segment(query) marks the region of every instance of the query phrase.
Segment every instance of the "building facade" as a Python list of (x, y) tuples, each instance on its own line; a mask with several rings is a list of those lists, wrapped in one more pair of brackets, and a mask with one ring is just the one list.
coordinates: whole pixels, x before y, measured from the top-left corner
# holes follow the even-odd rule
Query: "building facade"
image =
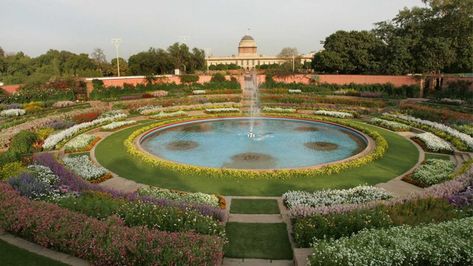
[[(245, 34), (239, 43), (238, 48), (238, 54), (230, 56), (210, 56), (206, 58), (206, 62), (208, 67), (212, 66), (223, 65), (229, 65), (234, 64), (244, 69), (253, 69), (259, 66), (264, 65), (281, 64), (288, 61), (293, 60), (293, 58), (283, 58), (276, 56), (268, 56), (262, 55), (257, 53), (257, 45), (253, 37)], [(313, 54), (304, 55), (298, 56), (296, 60), (300, 60), (302, 64), (312, 61)]]

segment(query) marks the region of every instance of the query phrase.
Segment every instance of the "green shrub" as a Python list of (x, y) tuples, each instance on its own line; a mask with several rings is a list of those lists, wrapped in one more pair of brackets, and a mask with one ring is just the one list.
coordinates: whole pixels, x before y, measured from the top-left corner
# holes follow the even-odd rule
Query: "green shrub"
[(18, 132), (18, 134), (14, 136), (10, 144), (8, 152), (12, 152), (17, 153), (22, 155), (26, 154), (30, 154), (32, 151), (32, 146), (38, 139), (37, 135), (35, 133), (28, 131), (23, 131), (25, 130)]
[(195, 211), (189, 210), (183, 211), (182, 209), (171, 207), (164, 207), (146, 203), (113, 198), (109, 195), (105, 193), (95, 192), (86, 192), (77, 197), (70, 197), (59, 200), (58, 204), (62, 207), (82, 213), (100, 219), (104, 219), (112, 215), (116, 215), (123, 219), (126, 225), (131, 226), (146, 226), (152, 229), (157, 229), (161, 231), (175, 232), (194, 231), (201, 234), (216, 235), (224, 235), (224, 228), (215, 220), (210, 217), (201, 215)]
[(7, 163), (1, 166), (0, 169), (0, 180), (5, 180), (11, 177), (16, 176), (17, 176), (25, 169), (22, 163), (20, 162), (14, 162), (10, 163)]
[(346, 237), (336, 240), (324, 240), (315, 242), (312, 256), (309, 259), (311, 265), (434, 265), (472, 265), (473, 259), (473, 217), (441, 223), (416, 227), (404, 226), (374, 230), (367, 230), (351, 237)]
[(181, 83), (191, 83), (198, 82), (199, 78), (199, 76), (197, 75), (193, 75), (188, 74), (184, 75), (181, 75), (180, 78)]
[(218, 72), (214, 74), (211, 78), (211, 82), (225, 82), (226, 80), (225, 75), (221, 74), (223, 73)]
[(384, 210), (378, 209), (371, 210), (359, 210), (345, 214), (316, 215), (294, 220), (294, 240), (298, 247), (308, 247), (312, 243), (314, 239), (334, 238), (336, 239), (344, 236), (348, 236), (364, 229), (373, 228), (378, 228), (391, 226), (392, 222), (388, 214)]

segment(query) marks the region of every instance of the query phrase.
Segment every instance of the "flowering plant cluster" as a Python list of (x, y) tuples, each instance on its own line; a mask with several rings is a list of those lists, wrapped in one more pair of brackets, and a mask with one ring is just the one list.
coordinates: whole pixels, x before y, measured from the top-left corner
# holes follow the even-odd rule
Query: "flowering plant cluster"
[(91, 144), (95, 143), (98, 138), (96, 136), (87, 134), (81, 134), (67, 143), (64, 147), (66, 152), (76, 152), (90, 150), (91, 146)]
[(314, 112), (315, 115), (319, 115), (335, 117), (340, 118), (352, 118), (354, 117), (353, 114), (345, 112), (331, 111), (323, 110), (319, 110)]
[(187, 202), (192, 203), (196, 203), (209, 205), (215, 207), (219, 207), (220, 201), (217, 196), (198, 192), (196, 193), (190, 193), (154, 187), (146, 187), (144, 188), (140, 188), (137, 193), (142, 196), (148, 196), (159, 199), (169, 199), (177, 201)]
[(86, 180), (89, 181), (99, 180), (109, 172), (103, 166), (98, 166), (91, 161), (87, 155), (80, 155), (82, 156), (66, 157), (63, 160), (65, 165), (74, 172)]
[(15, 177), (11, 177), (7, 182), (22, 195), (32, 199), (50, 200), (52, 201), (56, 200), (62, 197), (67, 190), (63, 190), (59, 183), (59, 177), (54, 174), (48, 167), (40, 165), (31, 165), (27, 167), (27, 171), (24, 172)]
[(240, 112), (240, 108), (228, 107), (226, 108), (221, 108), (205, 109), (205, 113), (210, 113), (208, 114), (217, 113), (227, 113)]
[(89, 112), (77, 114), (78, 115), (73, 116), (72, 120), (76, 123), (80, 123), (89, 122), (94, 120), (98, 118), (100, 114), (99, 112), (93, 111), (94, 112)]
[(61, 142), (67, 139), (72, 137), (81, 131), (105, 123), (124, 118), (127, 116), (124, 114), (118, 114), (113, 116), (102, 118), (96, 119), (92, 121), (78, 124), (59, 132), (50, 136), (44, 141), (43, 148), (46, 149), (53, 149)]
[(142, 114), (143, 115), (149, 115), (157, 113), (161, 111), (162, 111), (163, 107), (159, 105), (146, 105), (148, 106), (144, 106), (137, 109), (138, 113)]
[(8, 109), (0, 112), (0, 116), (8, 117), (21, 116), (26, 114), (26, 111), (23, 109)]
[(71, 101), (58, 101), (53, 104), (53, 107), (58, 108), (63, 108), (73, 106), (75, 105), (75, 102)]
[(292, 118), (313, 119), (338, 123), (357, 129), (367, 134), (375, 141), (376, 145), (375, 149), (365, 156), (360, 157), (347, 161), (316, 168), (283, 170), (257, 171), (234, 169), (228, 169), (224, 168), (220, 169), (211, 168), (180, 164), (161, 159), (142, 151), (135, 146), (135, 140), (142, 134), (151, 129), (168, 124), (180, 122), (190, 121), (201, 118), (211, 118), (215, 116), (207, 116), (166, 120), (161, 121), (141, 128), (132, 133), (124, 142), (124, 146), (129, 154), (138, 158), (156, 167), (167, 169), (171, 171), (177, 171), (194, 175), (202, 175), (216, 177), (262, 178), (288, 178), (304, 176), (311, 176), (321, 174), (331, 174), (338, 173), (345, 169), (353, 167), (359, 167), (382, 157), (385, 153), (388, 147), (387, 141), (378, 133), (370, 130), (356, 123), (340, 119), (316, 117), (304, 115), (296, 115), (286, 114), (284, 115)]
[(290, 108), (271, 107), (270, 107), (264, 107), (263, 110), (263, 112), (281, 113), (295, 113), (296, 111), (296, 109)]
[(374, 261), (376, 265), (472, 265), (473, 251), (473, 237), (473, 217), (440, 223), (414, 227), (408, 226), (402, 226), (383, 229), (366, 230), (350, 237), (344, 237), (337, 240), (321, 240), (314, 243), (312, 256), (310, 258), (310, 265), (372, 265)]
[(419, 134), (414, 137), (419, 140), (424, 144), (428, 151), (439, 152), (444, 152), (449, 153), (453, 152), (453, 149), (449, 143), (433, 134), (429, 132)]
[(171, 206), (183, 210), (194, 210), (205, 216), (208, 216), (220, 221), (224, 221), (225, 217), (225, 212), (221, 209), (209, 206), (210, 205), (194, 204), (164, 199), (157, 199), (145, 196), (140, 196), (135, 193), (122, 193), (115, 190), (104, 188), (96, 184), (92, 184), (81, 178), (62, 164), (57, 161), (51, 154), (43, 153), (34, 156), (35, 163), (41, 165), (46, 166), (51, 169), (52, 172), (59, 177), (59, 182), (60, 186), (67, 187), (74, 192), (83, 192), (90, 191), (105, 192), (111, 195), (115, 198), (120, 198), (132, 201), (140, 201), (164, 207)]
[(298, 94), (302, 93), (302, 90), (298, 89), (289, 89), (288, 92), (291, 93)]
[(420, 167), (415, 170), (413, 174), (406, 178), (407, 181), (413, 181), (413, 183), (422, 187), (427, 187), (436, 184), (440, 183), (449, 179), (450, 175), (455, 168), (455, 164), (450, 161), (438, 159), (429, 159), (424, 162)]
[(384, 189), (371, 186), (359, 186), (349, 189), (330, 189), (313, 192), (297, 191), (290, 191), (285, 193), (282, 197), (284, 202), (289, 209), (300, 207), (312, 207), (327, 206), (339, 204), (356, 204), (379, 200), (385, 200), (391, 198), (391, 196)]
[(179, 111), (171, 112), (162, 112), (162, 111), (157, 114), (152, 116), (152, 118), (159, 118), (157, 119), (163, 118), (178, 117), (182, 116), (186, 116), (188, 115), (187, 112), (180, 110)]
[(192, 92), (194, 95), (205, 94), (206, 92), (206, 90), (193, 90)]
[(51, 247), (57, 250), (83, 259), (95, 265), (219, 265), (222, 261), (224, 240), (218, 236), (202, 235), (190, 232), (169, 233), (143, 227), (125, 227), (123, 220), (113, 216), (104, 221), (62, 208), (54, 204), (33, 201), (21, 196), (7, 184), (0, 183), (0, 227), (7, 231), (20, 236), (45, 247)]
[(123, 115), (127, 116), (126, 115), (122, 110), (110, 110), (112, 111), (108, 111), (103, 113), (98, 117), (101, 118), (107, 118)]
[(430, 127), (445, 133), (459, 139), (465, 143), (468, 147), (469, 149), (473, 150), (473, 137), (467, 134), (461, 132), (453, 128), (443, 124), (413, 117), (408, 115), (396, 114), (390, 114), (388, 113), (384, 115), (391, 117), (407, 121), (418, 125), (422, 125)]
[(103, 131), (104, 130), (109, 131), (117, 129), (122, 128), (129, 125), (136, 124), (136, 121), (134, 120), (130, 120), (128, 121), (116, 121), (106, 125), (102, 126)]
[(410, 128), (410, 126), (398, 122), (377, 118), (372, 118), (370, 121), (370, 123), (376, 125), (395, 131), (408, 131)]

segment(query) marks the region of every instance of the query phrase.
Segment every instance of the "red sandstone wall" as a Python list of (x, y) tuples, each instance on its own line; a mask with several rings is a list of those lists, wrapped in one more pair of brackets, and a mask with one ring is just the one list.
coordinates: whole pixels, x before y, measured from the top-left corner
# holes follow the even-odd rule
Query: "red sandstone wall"
[[(317, 76), (320, 83), (334, 84), (341, 85), (347, 85), (352, 83), (359, 84), (383, 84), (390, 83), (397, 87), (405, 85), (419, 85), (420, 81), (413, 77), (407, 76), (364, 75), (314, 75)], [(313, 75), (293, 75), (295, 76), (281, 77), (282, 78), (274, 77), (273, 79), (278, 82), (295, 83), (300, 83), (307, 84), (311, 82)]]

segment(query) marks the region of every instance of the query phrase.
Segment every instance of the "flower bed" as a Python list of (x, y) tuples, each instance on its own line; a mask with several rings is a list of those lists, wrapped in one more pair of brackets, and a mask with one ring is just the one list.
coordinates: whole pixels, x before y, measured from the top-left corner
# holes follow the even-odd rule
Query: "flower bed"
[(423, 147), (428, 151), (436, 152), (449, 153), (449, 154), (453, 153), (453, 149), (449, 143), (429, 132), (425, 132), (427, 133), (422, 133), (415, 136), (414, 139), (420, 141)]
[(144, 106), (137, 109), (138, 113), (142, 114), (143, 115), (149, 115), (157, 113), (161, 111), (162, 111), (163, 108), (164, 107), (155, 105), (157, 106), (150, 105), (152, 106)]
[(238, 108), (229, 107), (227, 108), (221, 108), (205, 109), (205, 113), (213, 114), (214, 113), (231, 113), (240, 112), (240, 109)]
[(187, 112), (180, 110), (179, 111), (171, 112), (161, 112), (157, 114), (152, 116), (152, 118), (157, 118), (159, 119), (164, 118), (177, 117), (186, 116), (188, 115)]
[(315, 115), (320, 115), (333, 117), (342, 118), (352, 118), (354, 117), (353, 114), (344, 112), (332, 111), (323, 110), (319, 110), (314, 112)]
[(109, 124), (102, 126), (101, 129), (105, 131), (111, 131), (125, 127), (131, 125), (136, 124), (136, 122), (135, 120), (131, 120), (129, 121), (119, 121), (113, 122)]
[[(463, 142), (467, 146), (466, 148), (473, 151), (473, 137), (470, 136), (446, 125), (439, 123), (421, 119), (406, 115), (398, 114), (385, 114), (386, 116), (395, 118), (410, 122), (416, 125), (421, 125), (429, 127), (446, 134), (449, 136), (456, 138)], [(436, 131), (433, 131), (434, 134), (439, 135)], [(461, 149), (461, 146), (457, 144), (456, 146)], [(445, 136), (439, 136), (443, 138)]]
[(96, 112), (88, 112), (86, 113), (78, 114), (73, 117), (72, 120), (76, 123), (83, 123), (92, 121), (98, 118), (99, 118), (100, 113)]
[(98, 166), (91, 161), (87, 155), (80, 155), (82, 156), (66, 157), (63, 160), (65, 165), (71, 170), (89, 182), (98, 183), (98, 181), (104, 181), (104, 177), (108, 174), (108, 170), (103, 167)]
[(296, 208), (311, 207), (328, 206), (338, 204), (356, 204), (379, 200), (385, 200), (392, 197), (383, 189), (371, 186), (358, 186), (353, 188), (340, 190), (334, 189), (323, 190), (314, 192), (296, 191), (289, 191), (282, 195), (283, 200), (285, 204), (289, 209)]
[(382, 157), (388, 148), (388, 143), (381, 135), (357, 124), (333, 118), (324, 118), (302, 115), (292, 116), (286, 113), (286, 117), (306, 119), (314, 119), (339, 123), (359, 130), (370, 136), (376, 143), (376, 148), (367, 155), (350, 160), (317, 168), (294, 169), (288, 170), (278, 170), (258, 171), (235, 169), (219, 169), (180, 164), (161, 159), (142, 151), (135, 146), (135, 139), (144, 133), (150, 130), (163, 125), (188, 121), (201, 118), (211, 118), (216, 116), (211, 116), (195, 117), (191, 119), (178, 119), (162, 121), (141, 128), (132, 133), (124, 142), (126, 149), (129, 154), (138, 158), (154, 166), (172, 171), (178, 171), (185, 174), (194, 175), (200, 175), (214, 177), (263, 178), (291, 178), (295, 176), (311, 176), (319, 174), (334, 174), (348, 168), (361, 166)]
[(370, 121), (370, 123), (385, 128), (395, 131), (408, 131), (410, 130), (410, 126), (398, 122), (377, 118), (372, 118)]
[(60, 132), (50, 136), (44, 141), (43, 148), (48, 150), (53, 149), (59, 144), (64, 141), (72, 137), (82, 131), (96, 126), (104, 123), (109, 122), (127, 117), (125, 114), (119, 114), (108, 117), (96, 119), (90, 122), (80, 123), (82, 124), (77, 124)]
[(421, 187), (426, 187), (443, 182), (449, 179), (451, 174), (455, 168), (455, 164), (453, 162), (444, 160), (436, 159), (429, 159), (424, 162), (420, 167), (415, 170), (413, 174), (406, 177), (402, 180), (412, 183)]
[(192, 94), (196, 95), (205, 94), (206, 92), (206, 90), (194, 90), (193, 89)]
[(296, 111), (296, 109), (290, 108), (270, 107), (264, 107), (263, 110), (263, 112), (274, 113), (295, 113)]
[(141, 188), (137, 191), (138, 195), (145, 196), (149, 196), (158, 199), (170, 199), (172, 200), (193, 203), (204, 204), (215, 207), (220, 207), (220, 198), (214, 195), (207, 194), (198, 192), (196, 193), (191, 193), (176, 191), (165, 189), (153, 187), (148, 187), (144, 188)]
[(21, 116), (26, 114), (26, 111), (23, 109), (8, 109), (0, 112), (0, 116), (6, 117), (10, 117)]
[(302, 93), (302, 90), (298, 89), (290, 89), (287, 91), (291, 94), (298, 94)]
[(473, 256), (473, 237), (473, 217), (436, 224), (415, 227), (407, 226), (402, 226), (385, 229), (367, 230), (350, 237), (346, 237), (336, 240), (323, 240), (314, 242), (313, 254), (310, 258), (310, 265), (372, 265), (374, 261), (376, 265), (471, 265)]
[(197, 204), (193, 204), (164, 199), (156, 199), (149, 197), (145, 197), (139, 196), (135, 193), (122, 193), (118, 191), (104, 188), (98, 185), (90, 183), (79, 177), (73, 172), (60, 163), (50, 154), (43, 153), (34, 156), (35, 163), (45, 166), (51, 169), (52, 172), (59, 177), (59, 186), (66, 187), (71, 191), (79, 192), (90, 191), (106, 192), (116, 198), (122, 198), (130, 200), (137, 200), (150, 203), (159, 206), (171, 206), (183, 210), (195, 210), (203, 215), (212, 217), (222, 222), (225, 218), (225, 212), (218, 208), (215, 208), (207, 205)]
[(58, 201), (58, 205), (65, 208), (85, 214), (90, 217), (94, 217), (100, 219), (106, 219), (114, 215), (122, 219), (124, 224), (131, 227), (140, 226), (146, 226), (147, 228), (170, 232), (185, 232), (192, 231), (200, 234), (224, 236), (224, 227), (211, 217), (203, 215), (194, 210), (184, 210), (170, 206), (159, 206), (151, 203), (140, 201), (131, 201), (126, 199), (114, 198), (108, 193), (89, 191), (81, 193), (79, 196), (74, 196), (66, 197)]
[(66, 152), (84, 152), (90, 150), (93, 146), (99, 139), (99, 138), (93, 135), (86, 134), (82, 134), (68, 142), (64, 147)]
[(105, 221), (101, 221), (76, 212), (65, 209), (53, 204), (42, 202), (32, 201), (24, 197), (19, 196), (9, 185), (0, 182), (0, 227), (7, 231), (29, 240), (45, 247), (54, 249), (83, 259), (95, 265), (148, 265), (152, 264), (165, 265), (219, 265), (222, 261), (224, 240), (216, 236), (201, 235), (194, 233), (171, 233), (148, 229), (143, 227), (125, 227), (121, 219), (111, 217)]

